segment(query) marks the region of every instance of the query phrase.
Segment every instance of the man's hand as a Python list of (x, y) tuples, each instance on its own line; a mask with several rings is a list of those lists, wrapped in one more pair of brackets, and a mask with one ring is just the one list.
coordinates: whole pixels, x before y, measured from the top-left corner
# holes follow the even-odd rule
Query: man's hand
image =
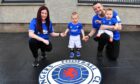
[(60, 34), (61, 37), (65, 37), (67, 35), (64, 33), (65, 32), (61, 33)]
[(84, 36), (83, 39), (86, 43), (89, 39), (89, 36), (87, 35), (88, 36)]

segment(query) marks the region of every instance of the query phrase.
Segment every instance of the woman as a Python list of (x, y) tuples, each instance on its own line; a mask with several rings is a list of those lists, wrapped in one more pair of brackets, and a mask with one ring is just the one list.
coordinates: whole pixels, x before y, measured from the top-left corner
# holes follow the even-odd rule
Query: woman
[(49, 11), (47, 7), (43, 6), (41, 6), (38, 11), (37, 14), (37, 18), (33, 18), (31, 22), (30, 21), (29, 30), (29, 46), (34, 58), (35, 58), (35, 62), (34, 60), (33, 65), (34, 67), (39, 66), (38, 57), (38, 50), (41, 49), (41, 54), (43, 57), (44, 59), (45, 57), (45, 51), (49, 51), (48, 52), (52, 50), (52, 45), (50, 41), (49, 40), (49, 35), (53, 36), (54, 37), (60, 36), (60, 33), (55, 33), (52, 26), (52, 22), (50, 20)]

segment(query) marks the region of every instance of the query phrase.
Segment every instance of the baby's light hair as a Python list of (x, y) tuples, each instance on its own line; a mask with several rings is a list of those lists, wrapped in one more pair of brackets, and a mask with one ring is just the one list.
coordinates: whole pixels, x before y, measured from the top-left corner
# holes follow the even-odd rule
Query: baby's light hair
[(113, 9), (112, 8), (109, 8), (105, 9), (105, 12), (110, 11), (114, 12), (113, 11)]
[(79, 13), (76, 12), (72, 12), (72, 15), (77, 15)]

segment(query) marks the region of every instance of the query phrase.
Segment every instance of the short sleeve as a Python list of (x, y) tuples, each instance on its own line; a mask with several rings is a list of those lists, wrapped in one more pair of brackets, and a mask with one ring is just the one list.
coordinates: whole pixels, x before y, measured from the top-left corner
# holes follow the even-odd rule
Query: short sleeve
[(96, 20), (100, 20), (101, 22), (101, 18), (98, 17), (98, 15), (94, 15), (96, 16), (93, 16), (92, 23), (92, 28), (97, 29), (99, 29), (101, 24), (97, 23), (96, 24)]
[(35, 32), (36, 24), (36, 20), (37, 19), (33, 18), (30, 23), (29, 26), (29, 31), (31, 31)]
[(52, 22), (50, 20), (50, 28), (49, 33), (50, 33), (54, 32), (54, 29), (52, 25)]
[(96, 28), (95, 17), (93, 17), (92, 22), (92, 28)]
[(115, 9), (113, 12), (113, 18), (116, 18), (117, 22), (120, 23), (121, 23), (121, 20), (119, 16), (118, 17), (118, 13)]
[(67, 28), (70, 29), (70, 23), (68, 23)]
[(119, 23), (118, 22), (116, 18), (115, 18), (111, 19), (113, 20), (113, 24)]
[(79, 27), (80, 25), (80, 29), (84, 28), (82, 27), (84, 26), (80, 23)]

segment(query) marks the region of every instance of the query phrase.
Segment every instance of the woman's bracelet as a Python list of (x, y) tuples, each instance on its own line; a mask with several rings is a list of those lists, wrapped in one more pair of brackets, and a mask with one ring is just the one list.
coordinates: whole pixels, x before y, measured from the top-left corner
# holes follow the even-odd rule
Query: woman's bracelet
[(92, 36), (88, 35), (89, 38)]
[(59, 35), (60, 36), (61, 36), (60, 32)]

